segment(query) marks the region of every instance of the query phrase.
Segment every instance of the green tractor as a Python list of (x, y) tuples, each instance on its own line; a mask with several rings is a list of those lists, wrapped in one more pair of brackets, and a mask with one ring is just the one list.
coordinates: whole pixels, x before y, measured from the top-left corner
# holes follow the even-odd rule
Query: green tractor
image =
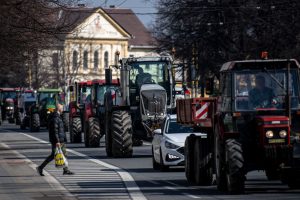
[[(46, 127), (47, 129), (48, 124), (48, 120), (51, 114), (55, 111), (57, 102), (64, 104), (64, 96), (61, 90), (59, 89), (41, 89), (37, 91), (37, 94), (36, 103), (31, 107), (30, 112), (30, 131), (33, 132), (38, 132), (40, 129), (40, 127)], [(65, 131), (69, 131), (67, 130), (68, 120), (68, 113), (69, 112), (65, 111), (62, 117), (65, 125)]]

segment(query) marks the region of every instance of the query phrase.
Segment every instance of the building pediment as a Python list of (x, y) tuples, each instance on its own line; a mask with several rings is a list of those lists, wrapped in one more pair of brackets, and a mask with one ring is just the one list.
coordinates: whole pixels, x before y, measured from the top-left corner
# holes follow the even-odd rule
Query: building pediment
[(129, 33), (128, 33), (120, 26), (109, 16), (101, 9), (99, 9), (95, 12), (94, 12), (81, 23), (75, 27), (75, 29), (66, 37), (75, 39), (77, 38), (84, 39), (110, 39), (127, 40), (131, 37)]

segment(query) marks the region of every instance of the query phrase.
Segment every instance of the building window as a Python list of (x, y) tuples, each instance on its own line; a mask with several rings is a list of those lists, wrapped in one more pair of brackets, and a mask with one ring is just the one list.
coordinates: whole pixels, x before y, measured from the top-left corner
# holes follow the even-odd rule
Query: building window
[(72, 61), (73, 65), (73, 69), (77, 69), (78, 67), (78, 52), (77, 51), (73, 51), (73, 56)]
[(94, 54), (94, 70), (97, 71), (98, 70), (99, 60), (99, 55), (98, 51), (95, 51)]
[(83, 66), (84, 70), (87, 70), (88, 68), (88, 51), (84, 51), (83, 60)]
[(58, 53), (53, 53), (52, 55), (52, 59), (53, 67), (54, 69), (58, 69), (58, 64), (59, 66), (58, 59)]
[(105, 69), (109, 68), (108, 59), (108, 55), (109, 57), (107, 50), (104, 54), (104, 67)]

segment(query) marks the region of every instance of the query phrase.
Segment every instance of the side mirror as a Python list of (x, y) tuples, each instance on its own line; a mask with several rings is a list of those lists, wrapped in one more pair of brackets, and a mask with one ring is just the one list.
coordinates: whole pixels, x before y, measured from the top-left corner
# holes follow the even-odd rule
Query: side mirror
[(72, 92), (74, 91), (74, 86), (69, 86), (69, 91)]
[(162, 133), (161, 129), (155, 129), (153, 132), (154, 136), (155, 134), (160, 135), (162, 134)]

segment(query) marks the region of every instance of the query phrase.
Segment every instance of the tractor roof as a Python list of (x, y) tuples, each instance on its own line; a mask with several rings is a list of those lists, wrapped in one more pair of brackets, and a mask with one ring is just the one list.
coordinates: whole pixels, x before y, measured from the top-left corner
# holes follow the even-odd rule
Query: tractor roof
[(172, 60), (170, 56), (156, 56), (150, 57), (150, 56), (148, 57), (132, 57), (126, 58), (124, 59), (128, 61), (126, 62), (152, 62), (163, 61), (161, 62), (166, 61), (171, 62)]
[(291, 64), (290, 67), (293, 68), (300, 68), (300, 66), (297, 60), (293, 59), (268, 59), (266, 60), (249, 60), (235, 61), (231, 61), (224, 64), (223, 65), (221, 68), (220, 72), (222, 72), (234, 70), (242, 70), (250, 69), (248, 70), (255, 69), (262, 69), (265, 67), (270, 67), (278, 69), (283, 69), (287, 67), (288, 62), (292, 63)]
[(38, 92), (42, 92), (46, 93), (49, 92), (47, 93), (61, 92), (61, 89), (54, 89), (42, 88), (44, 89), (39, 89)]
[(17, 91), (14, 89), (16, 88), (0, 88), (0, 91), (13, 92)]
[[(92, 84), (106, 85), (104, 84), (106, 84), (106, 80), (100, 79), (94, 79), (93, 81), (92, 79)], [(113, 85), (119, 84), (119, 81), (117, 79), (113, 79), (112, 82)]]

